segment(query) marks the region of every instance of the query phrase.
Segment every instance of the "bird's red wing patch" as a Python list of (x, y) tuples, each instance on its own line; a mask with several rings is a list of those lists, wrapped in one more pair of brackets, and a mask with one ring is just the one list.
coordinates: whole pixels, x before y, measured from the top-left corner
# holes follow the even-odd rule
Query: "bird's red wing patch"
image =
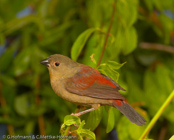
[[(92, 85), (94, 81), (96, 84), (103, 85), (107, 85), (113, 87), (117, 87), (112, 83), (113, 82), (107, 79), (103, 76), (102, 76), (100, 72), (95, 69), (92, 68), (88, 66), (83, 65), (83, 67), (81, 71), (82, 74), (85, 74), (89, 73), (88, 77), (87, 78), (87, 82), (90, 81), (90, 85)], [(88, 78), (90, 79), (92, 80), (88, 80)]]
[(121, 106), (122, 104), (122, 100), (113, 100), (116, 104), (114, 105), (118, 106)]
[(73, 83), (73, 86), (79, 89), (80, 90), (84, 90), (88, 88), (89, 87), (94, 84), (96, 78), (96, 74), (91, 70), (93, 68), (89, 67), (83, 67), (80, 72), (78, 72), (75, 76), (70, 79)]
[(90, 67), (82, 65), (82, 67), (80, 71), (74, 75), (74, 77), (67, 79), (66, 86), (66, 88), (69, 92), (80, 95), (103, 99), (126, 99), (118, 92), (118, 88), (110, 81), (104, 77), (96, 70)]
[(102, 85), (106, 85), (116, 88), (116, 86), (110, 81), (101, 75), (98, 75), (96, 78), (96, 83)]

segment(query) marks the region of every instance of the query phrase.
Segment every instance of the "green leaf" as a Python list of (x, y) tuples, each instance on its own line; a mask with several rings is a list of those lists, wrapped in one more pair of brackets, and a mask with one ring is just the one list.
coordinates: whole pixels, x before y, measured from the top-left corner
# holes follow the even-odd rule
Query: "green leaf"
[(108, 120), (107, 124), (106, 133), (110, 133), (108, 132), (112, 131), (113, 127), (114, 129), (115, 123), (115, 119), (114, 110), (113, 109), (115, 108), (111, 107), (110, 106), (108, 113)]
[(93, 32), (99, 30), (96, 28), (91, 28), (89, 29), (88, 29), (81, 34), (77, 39), (73, 45), (71, 51), (71, 58), (76, 61), (80, 54), (87, 41)]
[(161, 37), (164, 41), (165, 44), (170, 44), (171, 40), (171, 31), (173, 31), (174, 29), (174, 20), (166, 15), (167, 14), (160, 14), (158, 17), (162, 26), (163, 26), (163, 30), (164, 30), (162, 33), (162, 37)]
[(5, 107), (1, 107), (0, 109), (0, 113), (5, 114), (11, 113), (9, 112), (11, 111), (10, 107), (6, 106)]
[(83, 140), (83, 137), (80, 135), (78, 135), (78, 139), (81, 140)]
[(111, 6), (112, 7), (113, 0), (107, 0), (107, 2), (103, 1), (105, 0), (100, 0), (98, 1), (86, 1), (87, 16), (89, 21), (88, 21), (90, 25), (88, 26), (96, 27), (100, 27), (102, 22), (106, 20), (106, 21), (111, 18), (112, 10)]
[(19, 76), (20, 75), (26, 71), (28, 67), (30, 62), (31, 50), (30, 48), (26, 48), (28, 49), (23, 49), (17, 56), (14, 61), (14, 72), (15, 76)]
[(72, 115), (67, 115), (66, 117), (65, 115), (64, 122), (64, 123), (61, 127), (62, 130), (63, 128), (64, 130), (65, 126), (69, 126), (75, 124), (80, 125), (81, 122), (79, 117)]
[[(152, 106), (147, 106), (149, 111), (147, 112), (153, 116), (154, 116), (156, 111), (158, 110), (161, 105), (165, 100), (170, 92), (172, 91), (174, 86), (173, 85), (173, 81), (171, 78), (171, 76), (168, 67), (167, 67), (164, 65), (157, 65), (155, 71), (153, 71), (150, 69), (146, 70), (144, 77), (144, 87), (146, 96), (149, 104), (153, 104), (154, 103), (154, 99), (159, 99), (157, 100), (156, 100), (154, 105)], [(170, 110), (170, 106), (172, 109), (172, 106), (170, 104), (167, 109), (166, 107), (166, 113), (162, 114), (163, 115), (169, 119), (169, 120), (173, 121), (173, 116), (172, 118), (173, 113)], [(152, 97), (153, 94), (153, 99)], [(152, 85), (154, 86), (151, 86)]]
[(7, 69), (8, 68), (10, 68), (10, 64), (12, 63), (14, 57), (14, 53), (17, 48), (19, 44), (19, 40), (15, 41), (12, 45), (13, 46), (8, 47), (8, 48), (5, 52), (5, 54), (4, 52), (0, 58), (0, 63), (1, 67), (0, 65), (0, 71), (3, 71)]
[(100, 122), (101, 121), (103, 108), (101, 107), (98, 108), (98, 109), (91, 112), (90, 113), (87, 119), (86, 123), (85, 128), (87, 128), (93, 131), (99, 124)]
[(136, 21), (138, 13), (138, 0), (129, 0), (123, 1), (121, 0), (117, 2), (116, 7), (120, 17), (120, 21), (123, 26), (125, 27), (123, 28), (128, 28), (132, 26), (132, 24)]
[(154, 11), (153, 10), (153, 0), (145, 0), (143, 1), (150, 12)]
[(0, 45), (3, 44), (5, 44), (5, 37), (1, 32), (0, 34)]
[(83, 120), (80, 124), (78, 128), (77, 132), (80, 132), (83, 128), (84, 124), (85, 126), (85, 121)]
[(95, 137), (95, 134), (91, 131), (87, 129), (82, 129), (80, 133), (80, 136), (89, 138), (89, 139), (93, 140), (97, 139)]
[(16, 86), (16, 80), (11, 77), (11, 76), (4, 74), (0, 74), (0, 81), (7, 85), (14, 86)]
[(12, 123), (13, 120), (10, 118), (5, 117), (1, 116), (0, 117), (0, 123), (4, 123), (7, 124)]
[(61, 38), (63, 38), (65, 35), (65, 31), (73, 25), (76, 23), (74, 22), (68, 22), (64, 23), (53, 29), (46, 32), (44, 32), (44, 36), (43, 36), (44, 38), (43, 39), (39, 41), (39, 46), (46, 46), (50, 45), (50, 44), (55, 42)]
[(140, 138), (141, 139), (147, 136), (151, 129), (157, 121), (159, 118), (159, 116), (160, 118), (162, 114), (166, 108), (172, 100), (174, 97), (174, 90), (173, 90), (162, 105), (158, 110), (157, 112), (148, 125), (142, 134)]
[(21, 17), (23, 18), (18, 18), (11, 20), (5, 24), (4, 23), (4, 27), (2, 27), (3, 30), (5, 35), (8, 35), (13, 33), (14, 32), (31, 23), (33, 23), (39, 27), (37, 28), (41, 31), (44, 31), (44, 25), (40, 17), (38, 16), (32, 15), (28, 15), (30, 16)]
[(39, 64), (41, 60), (42, 60), (48, 57), (48, 56), (47, 52), (44, 51), (40, 49), (37, 45), (38, 44), (33, 44), (30, 48), (32, 51), (31, 57), (32, 55), (31, 60), (30, 64), (31, 62), (31, 68), (36, 72), (34, 73), (39, 75), (44, 70), (42, 65)]
[(118, 55), (121, 51), (124, 55), (126, 55), (132, 52), (137, 46), (137, 34), (135, 28), (131, 26), (130, 28), (119, 28), (118, 32), (117, 33), (115, 38), (115, 42), (113, 47), (109, 49), (110, 53), (113, 53), (113, 48), (117, 50), (115, 53)]
[(95, 140), (95, 134), (91, 131), (87, 129), (83, 129), (84, 124), (85, 126), (85, 121), (83, 120), (80, 124), (80, 125), (77, 130), (77, 135), (78, 133), (79, 138), (83, 140), (83, 137), (91, 138), (89, 139)]
[(30, 121), (26, 123), (25, 127), (25, 131), (28, 135), (29, 134), (33, 133), (36, 122), (34, 121)]
[(80, 124), (80, 122), (81, 122), (79, 117), (72, 115), (68, 115), (66, 116), (65, 116), (64, 120), (64, 124), (69, 126), (73, 124)]
[(118, 63), (114, 61), (109, 61), (109, 62), (101, 64), (98, 68), (99, 71), (107, 76), (111, 78), (115, 81), (118, 81), (119, 75), (119, 74), (116, 70), (122, 67), (126, 62), (125, 62), (121, 64)]
[(122, 45), (122, 51), (124, 55), (126, 55), (132, 52), (137, 46), (137, 35), (136, 31), (134, 27), (129, 28), (131, 29), (125, 31), (124, 33), (125, 37), (126, 38), (121, 40), (125, 43), (123, 47)]
[(119, 139), (122, 140), (138, 140), (138, 139), (143, 132), (146, 127), (145, 125), (141, 126), (139, 126), (129, 121), (129, 119), (124, 116), (122, 116), (122, 117), (119, 121), (116, 127), (117, 132), (118, 136)]
[(6, 102), (6, 103), (10, 109), (10, 113), (15, 112), (14, 107), (15, 98), (17, 97), (16, 94), (17, 93), (16, 90), (17, 92), (16, 86), (10, 85), (3, 83), (2, 90), (2, 94)]
[(30, 115), (34, 116), (38, 116), (45, 113), (46, 112), (46, 108), (42, 106), (34, 106), (34, 105), (30, 108), (29, 113), (30, 111)]
[[(91, 60), (90, 62), (90, 57), (93, 53), (95, 55), (94, 57), (96, 60), (97, 63), (99, 58), (100, 57), (104, 41), (105, 35), (101, 34), (97, 32), (95, 33), (91, 36), (86, 44), (85, 51), (83, 58), (83, 63), (87, 65), (92, 67), (96, 67), (96, 63), (95, 65)], [(104, 60), (105, 54), (102, 60)]]
[(15, 102), (14, 106), (17, 113), (23, 116), (27, 116), (28, 114), (28, 104), (27, 106), (28, 102), (28, 99), (27, 94), (23, 94), (23, 95), (18, 96), (15, 98)]
[(125, 62), (121, 64), (115, 61), (108, 61), (107, 64), (110, 68), (116, 70), (121, 68), (126, 62)]
[(153, 0), (153, 5), (160, 11), (164, 10), (163, 9), (163, 5), (162, 4), (164, 3), (157, 1), (159, 0)]

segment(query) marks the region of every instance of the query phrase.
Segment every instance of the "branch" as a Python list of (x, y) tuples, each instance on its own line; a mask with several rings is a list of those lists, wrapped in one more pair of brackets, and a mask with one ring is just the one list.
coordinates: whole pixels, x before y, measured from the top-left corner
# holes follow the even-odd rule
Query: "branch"
[(108, 38), (110, 34), (110, 32), (112, 25), (115, 13), (115, 3), (113, 3), (113, 10), (111, 18), (109, 27), (108, 28), (105, 40), (103, 48), (98, 62), (97, 65), (98, 66), (99, 66), (103, 57), (107, 44)]
[(154, 43), (149, 43), (143, 42), (138, 45), (143, 49), (147, 49), (154, 50), (164, 51), (170, 53), (172, 53), (173, 55), (174, 51), (174, 47), (170, 46), (168, 46), (160, 44)]
[(155, 10), (152, 14), (151, 12), (150, 14), (141, 7), (139, 5), (138, 10), (139, 12), (145, 16), (148, 20), (153, 22), (158, 28), (162, 30), (162, 25), (156, 13), (156, 12)]
[[(44, 117), (43, 115), (39, 115), (38, 117), (38, 121), (39, 129), (41, 135), (46, 136), (45, 126)], [(36, 83), (36, 87), (37, 93), (40, 89), (40, 77), (38, 77), (38, 79)], [(41, 100), (39, 95), (36, 95), (36, 105), (39, 106), (40, 104), (40, 100)], [(43, 140), (42, 138), (41, 140)]]

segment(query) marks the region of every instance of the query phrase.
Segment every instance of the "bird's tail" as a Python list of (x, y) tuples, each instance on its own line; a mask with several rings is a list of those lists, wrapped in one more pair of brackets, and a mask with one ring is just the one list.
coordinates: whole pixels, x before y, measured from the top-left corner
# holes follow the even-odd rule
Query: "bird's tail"
[(145, 124), (146, 120), (133, 108), (127, 103), (124, 101), (118, 100), (114, 100), (113, 105), (115, 108), (116, 108), (123, 114), (133, 123), (138, 124), (136, 125), (143, 126), (141, 125)]

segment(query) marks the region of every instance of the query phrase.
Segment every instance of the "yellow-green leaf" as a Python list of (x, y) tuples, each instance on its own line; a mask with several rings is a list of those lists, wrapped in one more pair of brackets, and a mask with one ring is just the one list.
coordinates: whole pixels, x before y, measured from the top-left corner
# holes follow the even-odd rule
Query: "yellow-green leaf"
[(110, 107), (108, 113), (108, 120), (107, 124), (106, 133), (110, 133), (108, 132), (112, 131), (113, 127), (114, 129), (115, 123), (115, 117), (113, 107)]
[(170, 140), (174, 140), (174, 135), (169, 139)]
[(99, 108), (98, 109), (91, 112), (90, 113), (86, 122), (85, 128), (87, 128), (93, 131), (99, 124), (101, 120), (102, 116), (102, 109), (104, 108), (101, 107)]
[(96, 28), (92, 28), (88, 29), (81, 34), (77, 39), (73, 45), (71, 51), (71, 58), (76, 61), (80, 54), (87, 41), (92, 34), (93, 32), (99, 30)]

